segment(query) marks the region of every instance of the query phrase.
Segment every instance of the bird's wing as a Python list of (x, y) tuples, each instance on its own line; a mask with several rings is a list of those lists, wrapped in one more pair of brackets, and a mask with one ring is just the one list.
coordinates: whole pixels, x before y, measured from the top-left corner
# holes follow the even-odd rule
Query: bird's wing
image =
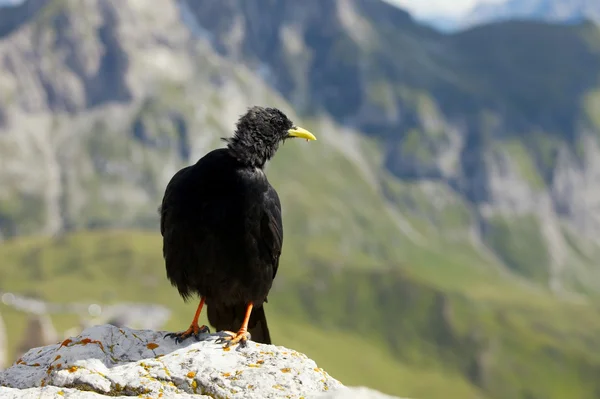
[[(174, 175), (166, 188), (161, 207), (161, 233), (163, 237), (163, 255), (168, 279), (177, 287), (180, 294), (186, 301), (190, 298), (196, 285), (197, 273), (193, 272), (196, 267), (199, 254), (210, 246), (209, 237), (206, 231), (206, 225), (198, 222), (204, 214), (189, 213), (190, 195), (190, 183), (196, 183), (201, 186), (202, 178), (197, 183), (198, 175), (191, 174), (193, 170), (189, 167), (181, 170)], [(203, 204), (203, 196), (195, 194), (194, 198), (199, 204)]]
[(267, 259), (272, 261), (273, 271), (273, 279), (275, 278), (278, 268), (283, 241), (283, 230), (280, 201), (277, 192), (270, 186), (265, 195), (265, 204), (264, 211), (261, 222), (261, 232), (263, 239), (263, 247), (267, 251), (266, 256)]
[(189, 168), (189, 166), (178, 171), (171, 179), (167, 185), (160, 208), (160, 230), (163, 237), (165, 236), (166, 227), (169, 222), (169, 219), (172, 213), (173, 208), (177, 205), (176, 191), (175, 191), (178, 185), (184, 178)]
[(225, 252), (222, 238), (235, 228), (240, 213), (238, 204), (241, 200), (239, 195), (230, 195), (235, 176), (229, 156), (225, 150), (218, 149), (208, 153), (195, 164), (181, 170), (174, 175), (165, 190), (161, 208), (161, 233), (163, 237), (163, 255), (168, 278), (178, 289), (184, 300), (195, 292), (208, 292), (206, 284), (210, 283), (219, 269)]

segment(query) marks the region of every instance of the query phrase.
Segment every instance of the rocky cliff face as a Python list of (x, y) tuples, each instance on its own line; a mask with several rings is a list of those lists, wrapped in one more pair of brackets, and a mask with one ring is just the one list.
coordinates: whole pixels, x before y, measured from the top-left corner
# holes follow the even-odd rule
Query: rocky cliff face
[[(154, 225), (158, 198), (168, 179), (182, 164), (191, 162), (217, 143), (218, 138), (230, 129), (237, 116), (251, 103), (278, 102), (272, 91), (241, 66), (237, 67), (219, 57), (207, 43), (193, 39), (191, 32), (181, 22), (181, 11), (175, 2), (165, 1), (155, 8), (132, 1), (122, 6), (112, 2), (43, 1), (34, 13), (15, 12), (23, 22), (13, 27), (18, 19), (10, 19), (2, 26), (5, 33), (0, 42), (0, 56), (3, 72), (0, 83), (3, 99), (1, 108), (0, 163), (2, 167), (0, 182), (5, 189), (0, 194), (0, 231), (6, 236), (39, 232), (53, 233), (78, 227), (100, 227), (110, 225)], [(32, 7), (27, 1), (21, 8), (28, 10)]]

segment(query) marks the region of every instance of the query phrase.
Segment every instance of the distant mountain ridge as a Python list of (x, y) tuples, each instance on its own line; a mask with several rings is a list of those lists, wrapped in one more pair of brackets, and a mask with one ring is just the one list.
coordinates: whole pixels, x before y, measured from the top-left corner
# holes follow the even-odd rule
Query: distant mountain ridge
[(491, 22), (520, 19), (572, 24), (581, 22), (585, 20), (590, 20), (600, 23), (600, 2), (593, 0), (506, 0), (508, 1), (497, 3), (481, 3), (474, 8), (460, 23), (462, 27)]

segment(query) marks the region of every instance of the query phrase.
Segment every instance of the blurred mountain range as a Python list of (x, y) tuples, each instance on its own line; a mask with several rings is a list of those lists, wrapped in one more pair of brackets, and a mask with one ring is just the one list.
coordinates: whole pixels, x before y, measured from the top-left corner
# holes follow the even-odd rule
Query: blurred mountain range
[[(600, 31), (595, 25), (561, 26), (530, 22), (506, 22), (445, 37), (414, 23), (408, 14), (381, 1), (345, 0), (299, 4), (258, 0), (194, 1), (146, 25), (149, 12), (135, 1), (121, 10), (91, 2), (76, 6), (69, 1), (31, 0), (3, 15), (6, 22), (0, 25), (2, 66), (1, 140), (3, 197), (0, 207), (0, 230), (5, 237), (42, 232), (53, 233), (82, 227), (133, 226), (155, 227), (157, 202), (169, 177), (183, 164), (192, 162), (218, 143), (219, 136), (228, 135), (239, 113), (252, 103), (282, 104), (308, 119), (325, 118), (331, 125), (323, 129), (329, 137), (345, 128), (356, 131), (376, 144), (380, 165), (359, 146), (353, 150), (374, 164), (371, 170), (358, 164), (385, 201), (406, 216), (417, 220), (414, 227), (406, 220), (402, 232), (415, 241), (421, 225), (458, 240), (460, 231), (476, 247), (497, 257), (509, 270), (556, 289), (597, 291), (600, 286), (600, 270), (593, 266), (600, 235), (600, 198), (595, 183), (600, 177), (598, 160)], [(333, 139), (328, 149), (349, 158), (345, 136)], [(524, 249), (517, 245), (524, 237), (536, 243)], [(387, 181), (375, 176), (382, 173), (394, 176)], [(79, 10), (83, 16), (76, 21), (70, 16)], [(255, 13), (268, 4), (270, 13)], [(450, 225), (443, 218), (446, 213), (455, 221)]]
[(515, 19), (521, 19), (565, 23), (575, 23), (590, 20), (600, 24), (600, 2), (593, 0), (508, 0), (500, 3), (479, 3), (461, 22), (462, 27), (482, 23)]
[[(319, 137), (316, 143), (291, 142), (282, 148), (266, 170), (282, 199), (286, 229), (285, 274), (279, 277), (272, 307), (286, 317), (328, 328), (340, 327), (364, 335), (374, 334), (395, 360), (415, 371), (434, 388), (398, 384), (386, 390), (407, 396), (435, 397), (460, 392), (460, 397), (537, 398), (592, 397), (600, 391), (595, 372), (598, 368), (600, 268), (596, 265), (600, 241), (600, 28), (587, 22), (571, 25), (509, 20), (445, 36), (414, 21), (407, 13), (380, 0), (287, 1), (251, 0), (126, 0), (31, 0), (0, 12), (0, 233), (7, 242), (0, 249), (13, 266), (0, 270), (0, 281), (22, 288), (35, 279), (41, 291), (61, 297), (50, 277), (81, 271), (82, 282), (94, 275), (107, 285), (121, 285), (133, 253), (140, 254), (157, 269), (142, 269), (163, 279), (159, 242), (142, 234), (128, 240), (85, 235), (82, 230), (147, 229), (158, 235), (157, 208), (169, 177), (221, 143), (218, 138), (229, 135), (238, 116), (251, 104), (276, 105)], [(100, 254), (108, 243), (117, 246), (110, 275), (97, 275)], [(94, 287), (78, 287), (84, 294), (100, 289), (96, 280)], [(346, 314), (357, 314), (360, 320), (351, 321)], [(439, 371), (445, 378), (433, 382)]]

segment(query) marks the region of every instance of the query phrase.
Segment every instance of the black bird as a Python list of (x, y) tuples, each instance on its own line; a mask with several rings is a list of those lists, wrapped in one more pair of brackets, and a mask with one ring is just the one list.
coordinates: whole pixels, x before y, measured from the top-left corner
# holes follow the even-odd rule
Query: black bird
[(229, 335), (222, 339), (226, 347), (238, 343), (245, 344), (250, 337), (256, 342), (270, 344), (271, 340), (263, 307), (277, 272), (283, 241), (283, 230), (280, 201), (277, 192), (270, 184), (263, 170), (265, 163), (274, 156), (280, 143), (289, 138), (303, 138), (307, 140), (317, 140), (313, 134), (293, 124), (283, 112), (277, 109), (254, 106), (238, 120), (236, 130), (232, 138), (223, 138), (228, 147), (210, 151), (195, 164), (179, 170), (167, 185), (160, 210), (163, 251), (168, 278), (186, 302), (194, 293), (199, 296), (200, 302), (190, 327), (186, 331), (167, 334), (179, 341), (209, 331), (208, 327), (197, 325), (202, 308), (206, 303), (209, 323), (219, 330)]

